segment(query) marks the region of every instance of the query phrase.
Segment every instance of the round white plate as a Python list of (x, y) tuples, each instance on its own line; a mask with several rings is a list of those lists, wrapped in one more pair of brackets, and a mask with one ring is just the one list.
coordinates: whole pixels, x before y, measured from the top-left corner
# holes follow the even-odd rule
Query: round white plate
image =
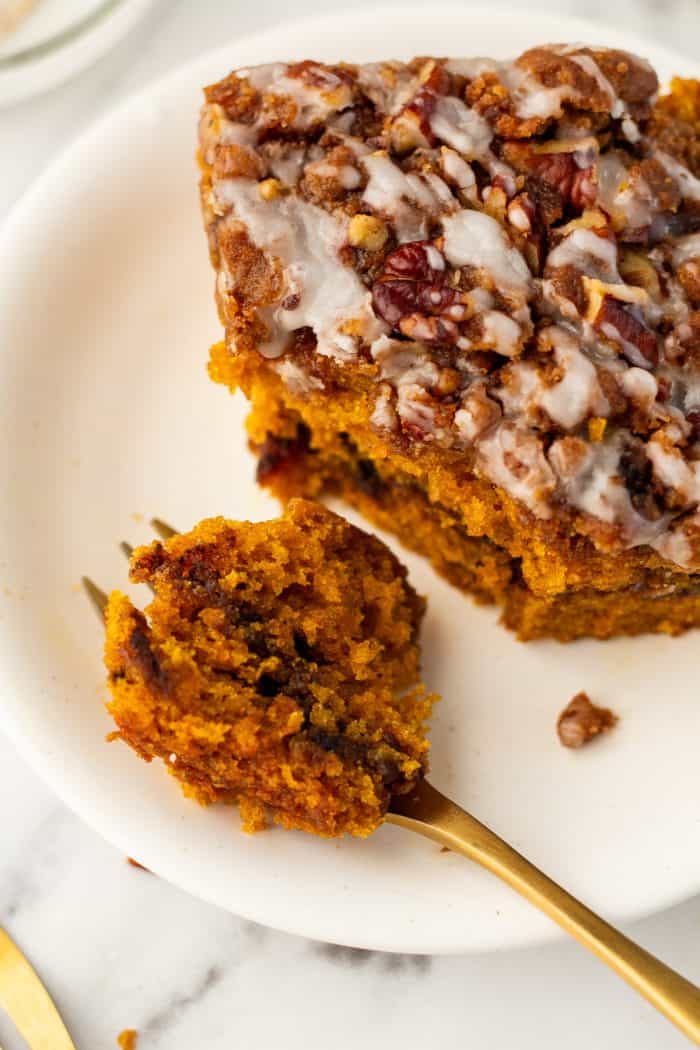
[[(100, 626), (77, 584), (85, 572), (106, 588), (125, 585), (126, 567), (116, 548), (120, 537), (141, 543), (151, 536), (141, 516), (160, 515), (184, 530), (206, 515), (259, 519), (276, 514), (276, 503), (256, 489), (243, 429), (245, 403), (207, 380), (207, 346), (220, 335), (213, 302), (213, 283), (198, 211), (194, 149), (200, 87), (235, 67), (281, 58), (369, 59), (418, 53), (510, 55), (537, 41), (598, 40), (647, 52), (665, 78), (673, 71), (698, 75), (689, 63), (636, 40), (566, 19), (450, 7), (423, 13), (414, 9), (328, 18), (273, 29), (207, 56), (122, 105), (90, 131), (36, 183), (6, 226), (0, 242), (0, 677), (1, 722), (27, 758), (64, 800), (117, 846), (175, 884), (236, 913), (278, 928), (343, 944), (396, 951), (443, 952), (504, 947), (543, 939), (550, 924), (492, 877), (452, 854), (396, 828), (383, 827), (370, 840), (331, 842), (276, 829), (253, 838), (239, 833), (235, 810), (187, 803), (159, 763), (144, 765), (122, 744), (107, 745)], [(661, 908), (700, 890), (698, 636), (524, 646), (497, 625), (497, 616), (449, 587), (419, 558), (404, 554), (414, 583), (430, 600), (424, 636), (426, 682), (444, 696), (433, 719), (432, 780), (590, 904), (620, 922)], [(620, 727), (582, 753), (567, 752), (559, 746), (554, 727), (559, 710), (581, 688), (620, 713)]]

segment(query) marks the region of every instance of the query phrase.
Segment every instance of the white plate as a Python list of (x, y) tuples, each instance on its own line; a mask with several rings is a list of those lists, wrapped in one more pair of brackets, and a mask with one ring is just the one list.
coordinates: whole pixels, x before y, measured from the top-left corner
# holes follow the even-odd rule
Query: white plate
[[(364, 948), (433, 952), (500, 948), (542, 939), (551, 931), (546, 920), (478, 868), (396, 828), (385, 827), (368, 841), (329, 842), (276, 830), (252, 838), (239, 833), (237, 816), (231, 808), (202, 809), (184, 800), (160, 764), (145, 765), (124, 746), (103, 742), (111, 724), (104, 711), (99, 626), (76, 584), (85, 572), (108, 588), (126, 581), (117, 540), (145, 541), (150, 532), (135, 516), (157, 513), (184, 529), (208, 514), (261, 518), (275, 514), (277, 504), (256, 489), (243, 431), (244, 404), (210, 383), (205, 372), (208, 344), (219, 336), (197, 199), (194, 151), (199, 88), (234, 67), (279, 58), (364, 59), (434, 53), (509, 55), (538, 40), (600, 40), (645, 51), (666, 78), (673, 70), (697, 76), (690, 64), (643, 43), (567, 19), (458, 8), (430, 8), (430, 18), (416, 9), (320, 19), (269, 31), (219, 50), (128, 101), (89, 132), (39, 180), (13, 215), (0, 241), (0, 472), (0, 704), (2, 723), (31, 762), (64, 800), (115, 844), (167, 879), (231, 911), (284, 930)], [(424, 635), (426, 680), (445, 697), (436, 709), (433, 732), (433, 781), (592, 905), (620, 922), (661, 908), (700, 890), (698, 636), (522, 646), (497, 625), (497, 617), (440, 581), (422, 560), (406, 555), (414, 584), (431, 599)], [(560, 708), (581, 688), (622, 715), (618, 730), (582, 753), (566, 752), (556, 742), (555, 721)]]

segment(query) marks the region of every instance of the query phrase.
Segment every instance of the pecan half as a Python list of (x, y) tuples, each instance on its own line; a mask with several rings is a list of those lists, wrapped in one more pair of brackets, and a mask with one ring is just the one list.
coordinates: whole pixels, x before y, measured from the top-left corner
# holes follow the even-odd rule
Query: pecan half
[(459, 294), (447, 284), (448, 271), (444, 257), (435, 245), (427, 241), (415, 241), (402, 245), (387, 256), (380, 277), (373, 283), (372, 292), (375, 310), (392, 328), (412, 338), (430, 342), (455, 342), (459, 335), (456, 320), (445, 313), (458, 304)]
[(658, 360), (657, 338), (654, 332), (632, 312), (631, 308), (607, 294), (603, 299), (601, 305), (593, 322), (593, 326), (609, 340), (619, 345), (622, 354), (631, 364), (644, 368), (654, 367)]

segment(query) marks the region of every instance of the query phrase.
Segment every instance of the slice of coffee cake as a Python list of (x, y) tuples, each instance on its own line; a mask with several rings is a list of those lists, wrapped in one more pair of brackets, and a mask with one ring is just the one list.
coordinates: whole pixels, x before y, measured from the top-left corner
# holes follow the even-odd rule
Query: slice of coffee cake
[(656, 75), (645, 61), (623, 52), (579, 45), (534, 47), (512, 62), (428, 58), (368, 65), (276, 64), (243, 70), (208, 88), (200, 126), (203, 211), (217, 277), (217, 300), (227, 339), (212, 349), (211, 376), (251, 398), (250, 441), (260, 452), (260, 479), (284, 497), (334, 488), (424, 554), (457, 585), (503, 606), (505, 622), (525, 638), (679, 631), (700, 622), (700, 145), (700, 91), (696, 82), (678, 81), (658, 100)]

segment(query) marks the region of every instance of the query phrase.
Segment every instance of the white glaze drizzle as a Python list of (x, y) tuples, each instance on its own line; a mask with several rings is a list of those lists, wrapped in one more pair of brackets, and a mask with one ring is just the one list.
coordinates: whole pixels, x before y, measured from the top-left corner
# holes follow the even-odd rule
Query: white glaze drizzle
[(293, 395), (306, 396), (314, 391), (324, 390), (324, 384), (320, 377), (313, 375), (290, 358), (286, 356), (280, 360), (274, 362), (272, 366)]
[(429, 120), (431, 130), (436, 137), (459, 153), (467, 160), (476, 160), (487, 156), (490, 152), (490, 147), (493, 136), (493, 131), (488, 122), (474, 110), (467, 107), (461, 100), (454, 96), (439, 96)]
[(579, 52), (569, 52), (568, 57), (593, 78), (604, 95), (608, 96), (611, 116), (616, 120), (626, 115), (626, 107), (623, 101), (617, 95), (610, 82), (605, 76), (597, 63), (591, 55)]
[(441, 166), (446, 177), (452, 180), (469, 201), (475, 203), (479, 200), (475, 175), (469, 163), (454, 150), (443, 146), (441, 150)]
[(664, 532), (668, 524), (668, 518), (651, 521), (641, 516), (633, 507), (629, 494), (618, 471), (622, 449), (622, 437), (616, 436), (609, 441), (586, 445), (584, 453), (577, 470), (572, 473), (568, 471), (566, 459), (561, 441), (554, 441), (547, 458), (559, 477), (571, 505), (606, 523), (619, 525), (623, 530), (627, 546), (637, 546), (650, 543)]
[(347, 240), (346, 227), (339, 219), (296, 196), (282, 196), (269, 201), (261, 200), (255, 184), (243, 179), (220, 180), (216, 186), (217, 197), (233, 207), (237, 219), (245, 223), (250, 236), (256, 245), (280, 261), (283, 267), (287, 288), (285, 294), (299, 295), (298, 305), (292, 310), (276, 309), (272, 323), (272, 338), (259, 349), (265, 356), (276, 357), (285, 351), (287, 333), (305, 326), (311, 327), (316, 334), (318, 353), (344, 361), (356, 356), (356, 338), (346, 333), (351, 321), (369, 343), (386, 328), (375, 316), (371, 304), (371, 296), (354, 271), (339, 260), (338, 253)]
[(481, 438), (478, 445), (478, 464), (489, 479), (503, 488), (514, 498), (525, 504), (537, 517), (548, 518), (552, 515), (549, 498), (554, 490), (556, 479), (544, 455), (541, 441), (536, 432), (523, 427), (512, 421), (503, 421)]
[(273, 176), (286, 185), (292, 187), (296, 186), (300, 178), (304, 166), (305, 152), (302, 148), (293, 147), (270, 155), (268, 159), (269, 168)]
[(684, 199), (695, 201), (700, 200), (700, 180), (691, 173), (688, 168), (664, 152), (659, 150), (656, 155), (659, 160), (678, 185)]
[(370, 422), (373, 427), (378, 430), (385, 430), (393, 432), (397, 429), (398, 425), (396, 413), (392, 401), (392, 387), (387, 383), (381, 383), (380, 385), (373, 412), (370, 418)]
[(428, 178), (416, 173), (406, 173), (385, 153), (375, 153), (362, 158), (368, 177), (368, 182), (362, 196), (365, 203), (376, 212), (388, 218), (395, 224), (398, 240), (402, 242), (425, 238), (427, 227), (427, 217), (440, 215), (449, 207), (456, 209), (459, 205), (446, 185), (435, 174)]
[(567, 235), (548, 255), (546, 262), (547, 269), (553, 269), (571, 265), (581, 273), (599, 278), (611, 283), (621, 283), (617, 261), (617, 246), (615, 242), (599, 236), (590, 229), (578, 228)]
[(434, 421), (435, 405), (427, 395), (430, 389), (436, 385), (439, 379), (439, 370), (424, 347), (415, 343), (407, 343), (382, 336), (372, 344), (372, 356), (379, 366), (382, 380), (387, 381), (397, 392), (396, 411), (403, 424), (410, 424), (427, 436), (434, 436)]
[(522, 255), (513, 247), (499, 223), (486, 214), (471, 210), (463, 210), (442, 219), (445, 238), (445, 254), (450, 263), (456, 267), (467, 265), (482, 269), (491, 275), (498, 290), (506, 294), (511, 293), (526, 298), (532, 287), (532, 278), (528, 267)]

